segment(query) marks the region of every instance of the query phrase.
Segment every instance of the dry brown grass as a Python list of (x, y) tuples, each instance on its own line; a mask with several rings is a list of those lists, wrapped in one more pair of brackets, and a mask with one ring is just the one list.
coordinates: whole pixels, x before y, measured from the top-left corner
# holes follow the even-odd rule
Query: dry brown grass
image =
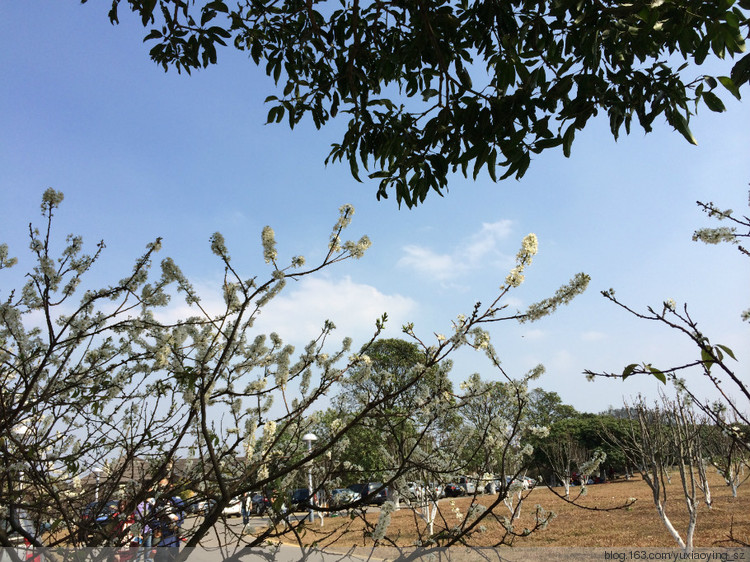
[[(638, 499), (631, 507), (612, 511), (595, 511), (578, 508), (564, 502), (547, 489), (541, 487), (531, 491), (523, 505), (522, 516), (514, 525), (520, 531), (534, 524), (534, 505), (539, 504), (557, 514), (547, 528), (513, 540), (514, 547), (676, 547), (675, 542), (666, 530), (655, 509), (650, 490), (644, 482), (637, 478), (629, 481), (617, 481), (588, 487), (588, 493), (577, 502), (588, 507), (607, 508), (625, 504), (630, 497)], [(695, 540), (695, 547), (710, 547), (733, 546), (728, 540), (731, 525), (735, 537), (750, 542), (750, 489), (739, 488), (739, 498), (732, 498), (730, 490), (716, 474), (711, 477), (713, 501), (713, 507), (710, 511), (704, 503), (700, 505)], [(317, 523), (304, 534), (303, 541), (308, 544), (318, 541), (320, 546), (350, 547), (355, 546), (365, 547), (374, 545), (367, 529), (377, 524), (378, 512), (367, 513), (367, 523), (361, 520), (351, 520), (347, 517), (328, 518), (322, 528)], [(393, 514), (387, 537), (400, 547), (414, 546), (418, 539), (417, 528), (424, 530), (424, 524), (411, 509), (405, 508)], [(501, 540), (503, 530), (497, 519), (510, 515), (507, 507), (501, 502), (483, 522), (488, 530), (471, 536), (470, 544), (478, 546), (493, 546)], [(683, 537), (688, 520), (677, 474), (668, 488), (669, 498), (666, 511)], [(449, 500), (441, 500), (441, 515), (450, 526), (458, 522)], [(465, 514), (470, 503), (470, 498), (457, 498), (454, 504)], [(478, 502), (488, 507), (498, 496), (478, 496)], [(435, 524), (436, 531), (446, 526), (439, 515)], [(571, 489), (572, 496), (578, 490)]]

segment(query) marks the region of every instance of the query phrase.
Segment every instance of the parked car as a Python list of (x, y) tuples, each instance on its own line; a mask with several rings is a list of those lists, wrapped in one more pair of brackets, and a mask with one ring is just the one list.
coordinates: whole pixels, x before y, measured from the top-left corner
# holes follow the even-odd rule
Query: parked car
[(251, 512), (256, 515), (262, 515), (270, 511), (271, 507), (271, 503), (270, 498), (259, 492), (254, 494), (251, 498)]
[(299, 488), (293, 490), (291, 494), (290, 507), (292, 512), (297, 511), (306, 511), (310, 509), (310, 494), (308, 488)]
[(435, 500), (445, 497), (445, 493), (444, 486), (440, 484), (432, 483), (427, 488), (428, 499)]
[(200, 515), (206, 515), (216, 503), (215, 500), (210, 498), (206, 499), (201, 499), (197, 497), (193, 497), (186, 500), (184, 504), (184, 511), (189, 514)]
[(497, 494), (501, 487), (501, 481), (496, 479), (488, 482), (485, 486), (484, 493), (487, 494)]
[(416, 482), (407, 482), (407, 485), (403, 495), (406, 499), (413, 501), (419, 501), (423, 500), (426, 496), (427, 492), (427, 488), (423, 484)]
[(457, 497), (462, 496), (466, 494), (466, 492), (464, 488), (458, 484), (454, 483), (448, 483), (444, 488), (444, 493), (445, 497)]
[(223, 508), (222, 513), (224, 516), (231, 517), (240, 517), (242, 512), (242, 504), (241, 506), (242, 499), (239, 497), (234, 498)]
[(79, 526), (79, 540), (85, 542), (93, 536), (96, 535), (108, 536), (112, 534), (117, 523), (116, 516), (118, 512), (118, 504), (117, 500), (109, 500), (103, 503), (99, 502), (92, 502), (86, 505), (82, 511)]
[(334, 508), (339, 508), (346, 505), (349, 505), (360, 500), (361, 496), (359, 493), (349, 488), (340, 488), (332, 490), (329, 507)]
[(510, 476), (506, 476), (506, 482), (509, 486), (514, 483), (519, 483), (523, 490), (528, 490), (533, 488), (536, 484), (536, 480), (532, 478), (525, 476), (520, 476), (516, 478)]
[(458, 480), (458, 485), (462, 487), (464, 490), (465, 495), (473, 495), (477, 492), (476, 483), (476, 479), (465, 476), (460, 476)]
[(387, 487), (384, 487), (382, 483), (378, 482), (371, 482), (367, 483), (360, 483), (349, 486), (349, 489), (361, 495), (361, 498), (364, 498), (366, 503), (370, 505), (381, 505), (389, 499), (390, 495)]

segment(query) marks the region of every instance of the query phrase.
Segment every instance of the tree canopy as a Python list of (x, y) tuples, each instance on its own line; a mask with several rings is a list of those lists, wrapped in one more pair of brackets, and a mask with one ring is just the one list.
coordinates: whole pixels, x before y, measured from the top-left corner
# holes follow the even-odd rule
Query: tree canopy
[[(613, 0), (479, 0), (390, 1), (264, 0), (240, 1), (128, 0), (128, 7), (142, 18), (152, 59), (164, 68), (189, 72), (218, 62), (217, 49), (231, 41), (274, 79), (280, 90), (269, 96), (268, 122), (287, 120), (291, 128), (308, 116), (318, 129), (343, 112), (349, 123), (341, 141), (333, 144), (327, 161), (348, 161), (353, 177), (360, 179), (363, 168), (370, 179), (379, 180), (378, 199), (395, 191), (397, 201), (411, 207), (423, 201), (431, 190), (443, 194), (451, 172), (477, 176), (485, 167), (492, 180), (524, 176), (533, 155), (560, 146), (567, 157), (577, 132), (599, 113), (607, 114), (614, 138), (637, 122), (647, 133), (661, 116), (690, 142), (695, 142), (687, 122), (701, 102), (714, 112), (725, 110), (717, 91), (719, 84), (739, 99), (739, 88), (750, 79), (750, 54), (738, 59), (728, 76), (708, 76), (697, 68), (711, 56), (723, 59), (743, 52), (750, 25), (747, 15), (750, 0), (695, 0), (618, 2)], [(109, 18), (118, 23), (120, 0), (113, 0)]]

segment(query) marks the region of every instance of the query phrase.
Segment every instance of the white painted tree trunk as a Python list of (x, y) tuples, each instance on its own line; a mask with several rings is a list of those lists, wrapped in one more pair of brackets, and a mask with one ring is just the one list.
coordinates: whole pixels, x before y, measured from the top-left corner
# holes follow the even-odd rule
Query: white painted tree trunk
[(692, 530), (689, 525), (688, 535), (690, 538), (690, 542), (689, 551), (687, 545), (678, 532), (667, 515), (661, 502), (656, 503), (657, 511), (665, 526), (670, 534), (684, 552), (692, 552), (692, 531), (694, 530), (695, 522), (694, 517), (691, 516), (690, 525), (692, 525)]
[(418, 513), (422, 519), (426, 521), (427, 525), (427, 532), (429, 537), (432, 537), (434, 533), (434, 521), (438, 512), (438, 508), (437, 501), (429, 500), (423, 504), (421, 513)]
[(395, 506), (395, 511), (401, 510), (400, 509), (400, 501), (401, 497), (400, 493), (396, 490), (395, 489), (392, 491), (392, 495), (393, 499), (392, 500)]
[(705, 502), (708, 508), (711, 509), (712, 507), (712, 497), (710, 488), (707, 476), (706, 464), (702, 458), (700, 458), (697, 463), (697, 467), (699, 475), (699, 487), (703, 493)]

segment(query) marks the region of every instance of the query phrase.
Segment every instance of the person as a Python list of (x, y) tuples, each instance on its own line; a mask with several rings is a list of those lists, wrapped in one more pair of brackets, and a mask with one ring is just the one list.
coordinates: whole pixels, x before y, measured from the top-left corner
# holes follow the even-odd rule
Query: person
[(241, 495), (241, 511), (243, 523), (243, 526), (247, 526), (250, 520), (251, 504), (251, 497), (249, 493), (246, 492)]
[(178, 554), (181, 541), (181, 528), (184, 518), (182, 510), (182, 503), (180, 498), (171, 496), (168, 481), (162, 480), (159, 485), (159, 489), (156, 496), (153, 511), (153, 516), (149, 525), (153, 530), (152, 544), (155, 548), (155, 560), (167, 562), (174, 559)]
[(134, 513), (127, 510), (127, 504), (126, 500), (122, 499), (118, 501), (117, 510), (113, 518), (116, 522), (113, 530), (114, 540), (116, 544), (123, 545), (125, 544), (130, 545), (132, 537), (131, 528), (135, 520)]
[(134, 528), (135, 518), (134, 514), (131, 510), (127, 509), (128, 502), (121, 498), (117, 503), (117, 508), (112, 517), (114, 524), (112, 531), (112, 543), (116, 546), (120, 547), (112, 559), (116, 562), (128, 562), (134, 558), (137, 554), (138, 538), (137, 528)]
[(150, 557), (150, 552), (152, 545), (152, 530), (150, 523), (152, 519), (152, 515), (154, 498), (147, 498), (137, 505), (134, 512), (134, 517), (137, 524), (140, 527), (139, 542), (138, 546), (142, 549), (139, 552), (139, 559), (143, 562)]

